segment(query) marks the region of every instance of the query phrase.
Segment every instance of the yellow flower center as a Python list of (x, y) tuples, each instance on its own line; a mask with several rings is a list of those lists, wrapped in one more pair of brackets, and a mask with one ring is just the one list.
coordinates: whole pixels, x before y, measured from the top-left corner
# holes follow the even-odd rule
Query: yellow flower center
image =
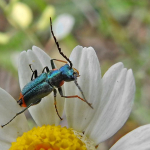
[(36, 129), (36, 127), (29, 131), (25, 133), (20, 137), (17, 138), (16, 142), (13, 142), (11, 147), (10, 150), (94, 150), (95, 148), (94, 143), (90, 142), (90, 140), (87, 140), (86, 135), (85, 137), (82, 133), (72, 130), (74, 129), (69, 128), (68, 130), (66, 127), (57, 126), (53, 126), (47, 125), (48, 126), (37, 127)]

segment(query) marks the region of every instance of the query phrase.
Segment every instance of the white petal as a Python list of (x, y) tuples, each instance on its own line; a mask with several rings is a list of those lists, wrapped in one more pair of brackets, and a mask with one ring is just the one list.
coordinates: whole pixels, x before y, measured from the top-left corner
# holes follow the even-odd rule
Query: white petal
[(102, 110), (104, 106), (105, 106), (109, 99), (111, 93), (114, 87), (115, 81), (116, 83), (117, 78), (121, 71), (124, 67), (123, 63), (120, 62), (113, 65), (113, 66), (108, 69), (108, 70), (104, 75), (102, 79), (103, 85), (103, 97), (104, 97), (106, 98), (102, 98), (101, 101), (101, 106)]
[[(97, 111), (96, 113), (93, 117), (93, 118), (88, 126), (88, 128), (86, 130), (86, 134), (92, 134), (90, 133), (94, 130), (96, 122), (97, 124), (101, 122), (97, 120), (99, 119), (97, 118), (99, 118), (101, 113), (108, 101), (112, 91), (114, 87), (114, 83), (116, 82), (118, 76), (123, 68), (123, 64), (122, 63), (118, 63), (109, 68), (107, 72), (104, 75), (102, 81), (103, 85), (102, 92), (104, 98), (101, 98), (100, 100), (100, 104), (98, 108), (97, 107)], [(102, 95), (99, 94), (99, 97), (102, 96)], [(97, 128), (96, 129), (97, 131)]]
[[(128, 118), (131, 111), (135, 93), (135, 83), (131, 68), (128, 72), (126, 68), (117, 73), (119, 74), (112, 74), (113, 70), (109, 72), (110, 75), (107, 74), (107, 77), (104, 76), (103, 81), (103, 85), (102, 102), (106, 100), (107, 101), (106, 103), (102, 103), (103, 108), (100, 107), (95, 115), (96, 117), (93, 118), (91, 125), (93, 125), (93, 129), (88, 130), (86, 134), (88, 134), (96, 143), (97, 144), (109, 138), (117, 132), (124, 124)], [(112, 67), (117, 71), (118, 67), (116, 68), (115, 69), (116, 65)], [(116, 76), (117, 75), (117, 78), (113, 77), (114, 75)], [(97, 116), (97, 120), (95, 119)], [(106, 84), (106, 89), (105, 87)], [(112, 87), (113, 84), (113, 89)]]
[(123, 137), (110, 148), (110, 150), (149, 150), (150, 148), (150, 125), (145, 125), (143, 126), (142, 126), (132, 131)]
[[(33, 64), (31, 66), (33, 70), (37, 70), (39, 76), (42, 72), (43, 68), (47, 66), (51, 69), (50, 61), (51, 59), (46, 53), (39, 48), (35, 46), (33, 46), (32, 50), (33, 51), (29, 50), (22, 55), (20, 55), (19, 76), (21, 79), (21, 81), (19, 82), (24, 83), (24, 85), (31, 81), (31, 75), (28, 74), (32, 74), (32, 73), (29, 67), (29, 64)], [(41, 126), (44, 124), (59, 124), (60, 120), (58, 116), (57, 115), (54, 104), (54, 98), (53, 93), (50, 93), (47, 97), (43, 98), (41, 102), (40, 103), (29, 108), (29, 110), (37, 125)], [(59, 95), (57, 98), (57, 105), (59, 114), (62, 115), (63, 111), (64, 101)], [(26, 69), (26, 70), (31, 73), (24, 73), (24, 68), (29, 68), (29, 70)], [(24, 79), (29, 80), (25, 84), (24, 80)]]
[[(4, 127), (2, 129), (0, 126), (0, 149), (7, 150), (8, 150), (11, 145), (11, 142), (14, 142), (18, 136), (20, 136), (25, 132), (29, 130), (28, 124), (24, 114), (19, 114), (14, 120)], [(16, 100), (13, 99), (7, 92), (0, 88), (0, 125), (4, 125), (6, 123), (16, 115), (16, 113), (20, 112), (22, 110), (20, 106), (17, 104)]]
[(30, 62), (29, 61), (27, 57), (27, 53), (24, 51), (20, 53), (19, 59), (18, 63), (19, 61), (18, 66), (18, 72), (20, 87), (21, 89), (29, 82), (31, 81), (31, 77), (32, 73), (29, 67)]
[[(74, 67), (79, 70), (79, 74), (81, 75), (78, 79), (78, 83), (82, 90), (88, 102), (91, 103), (94, 109), (90, 109), (92, 108), (84, 102), (79, 99), (75, 98), (69, 99), (69, 98), (64, 102), (66, 102), (65, 106), (66, 114), (69, 126), (79, 131), (85, 131), (85, 129), (88, 125), (91, 119), (94, 115), (100, 102), (101, 88), (101, 74), (99, 62), (95, 52), (93, 48), (89, 47), (90, 48), (84, 48), (80, 46), (77, 46), (73, 51), (71, 54), (70, 58), (72, 62)], [(69, 96), (72, 95), (79, 95), (81, 98), (82, 96), (79, 90), (75, 85), (74, 82), (70, 82), (66, 84), (65, 85), (65, 95)]]
[(37, 57), (41, 63), (42, 65), (42, 69), (47, 66), (48, 66), (48, 67), (51, 71), (52, 68), (50, 62), (51, 59), (49, 55), (48, 55), (42, 50), (38, 47), (34, 46), (33, 45), (32, 50)]

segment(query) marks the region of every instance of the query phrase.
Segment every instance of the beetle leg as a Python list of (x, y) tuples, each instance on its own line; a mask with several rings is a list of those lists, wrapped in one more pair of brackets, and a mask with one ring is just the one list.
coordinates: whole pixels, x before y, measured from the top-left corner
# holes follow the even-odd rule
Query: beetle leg
[(33, 79), (34, 76), (34, 79), (38, 77), (37, 70), (34, 70), (34, 72), (31, 66), (31, 64), (29, 64), (29, 66), (32, 72), (33, 72), (31, 78), (31, 82)]
[(25, 111), (31, 106), (37, 103), (38, 102), (40, 101), (38, 100), (34, 103), (32, 103), (27, 107), (21, 111), (16, 114), (12, 119), (5, 124), (0, 126), (2, 127), (2, 128), (8, 124), (19, 115)]
[(67, 63), (67, 61), (65, 61), (57, 59), (52, 59), (50, 60), (51, 64), (53, 70), (54, 69), (56, 68), (53, 61), (56, 60), (54, 61), (64, 62), (62, 63)]
[(43, 68), (42, 72), (43, 74), (45, 69), (47, 73), (49, 72), (49, 68), (47, 66)]
[(32, 73), (31, 80), (32, 81), (34, 79), (38, 77), (37, 74), (37, 70), (36, 70)]
[(84, 99), (77, 95), (69, 96), (64, 96), (63, 93), (61, 86), (60, 88), (59, 86), (58, 90), (61, 96), (61, 97), (68, 98), (77, 98), (85, 102), (92, 108), (93, 108), (91, 105), (91, 103), (89, 103)]
[(52, 69), (55, 69), (56, 68), (53, 61), (55, 59), (51, 59), (50, 61)]
[(68, 98), (78, 98), (85, 102), (87, 102), (85, 100), (77, 95), (69, 96), (64, 96), (63, 93), (61, 86), (60, 88), (59, 86), (58, 90), (61, 96), (61, 97)]
[(54, 103), (57, 114), (60, 119), (63, 120), (60, 116), (58, 112), (56, 104), (58, 104), (56, 102), (56, 98), (57, 90), (55, 89), (53, 90), (54, 94)]

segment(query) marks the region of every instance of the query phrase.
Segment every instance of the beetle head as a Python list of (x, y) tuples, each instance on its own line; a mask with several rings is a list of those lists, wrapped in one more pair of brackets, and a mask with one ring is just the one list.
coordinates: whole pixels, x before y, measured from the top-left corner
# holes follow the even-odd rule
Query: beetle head
[(59, 69), (61, 71), (63, 78), (64, 81), (68, 82), (73, 81), (78, 77), (80, 76), (79, 73), (79, 71), (78, 70), (74, 68), (69, 68), (71, 67), (67, 64), (63, 66)]

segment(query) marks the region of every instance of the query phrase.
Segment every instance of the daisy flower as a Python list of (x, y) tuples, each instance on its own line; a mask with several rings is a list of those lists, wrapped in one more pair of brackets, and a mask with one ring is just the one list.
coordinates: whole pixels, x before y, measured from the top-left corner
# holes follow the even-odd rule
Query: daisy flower
[[(64, 109), (65, 111), (68, 124), (68, 128), (59, 126), (60, 120), (55, 109), (53, 92), (43, 99), (40, 103), (29, 108), (29, 110), (38, 127), (31, 130), (29, 128), (24, 114), (19, 115), (5, 127), (0, 129), (0, 148), (4, 150), (10, 149), (11, 150), (92, 150), (99, 149), (98, 145), (112, 136), (122, 127), (128, 118), (132, 108), (135, 92), (135, 83), (132, 71), (131, 69), (127, 70), (121, 62), (116, 64), (109, 68), (102, 78), (101, 75), (101, 71), (98, 59), (94, 50), (92, 47), (86, 48), (80, 46), (76, 46), (71, 54), (70, 59), (72, 62), (74, 68), (78, 69), (81, 76), (78, 79), (78, 83), (83, 91), (85, 96), (89, 103), (92, 103), (93, 109), (92, 109), (84, 102), (76, 98), (67, 99), (64, 101), (57, 93), (57, 103), (58, 111), (61, 116)], [(24, 51), (20, 54), (19, 61), (19, 79), (21, 90), (31, 79), (32, 71), (30, 70), (29, 65), (30, 63), (33, 70), (37, 70), (40, 75), (45, 66), (47, 66), (51, 69), (50, 61), (51, 59), (46, 53), (36, 46), (32, 46), (32, 50)], [(141, 141), (145, 141), (144, 144), (148, 147), (148, 141), (144, 140), (150, 137), (150, 126), (148, 125), (139, 128), (130, 133), (120, 140), (111, 148), (112, 150), (121, 149), (121, 150), (128, 149), (130, 144), (133, 150), (138, 145), (142, 145)], [(8, 93), (1, 89), (0, 90), (0, 123), (1, 125), (6, 123), (17, 113), (22, 110), (16, 102)], [(64, 90), (64, 95), (70, 96), (71, 95), (77, 95), (82, 96), (75, 84), (71, 82), (65, 83)], [(146, 134), (146, 136), (142, 135)]]

